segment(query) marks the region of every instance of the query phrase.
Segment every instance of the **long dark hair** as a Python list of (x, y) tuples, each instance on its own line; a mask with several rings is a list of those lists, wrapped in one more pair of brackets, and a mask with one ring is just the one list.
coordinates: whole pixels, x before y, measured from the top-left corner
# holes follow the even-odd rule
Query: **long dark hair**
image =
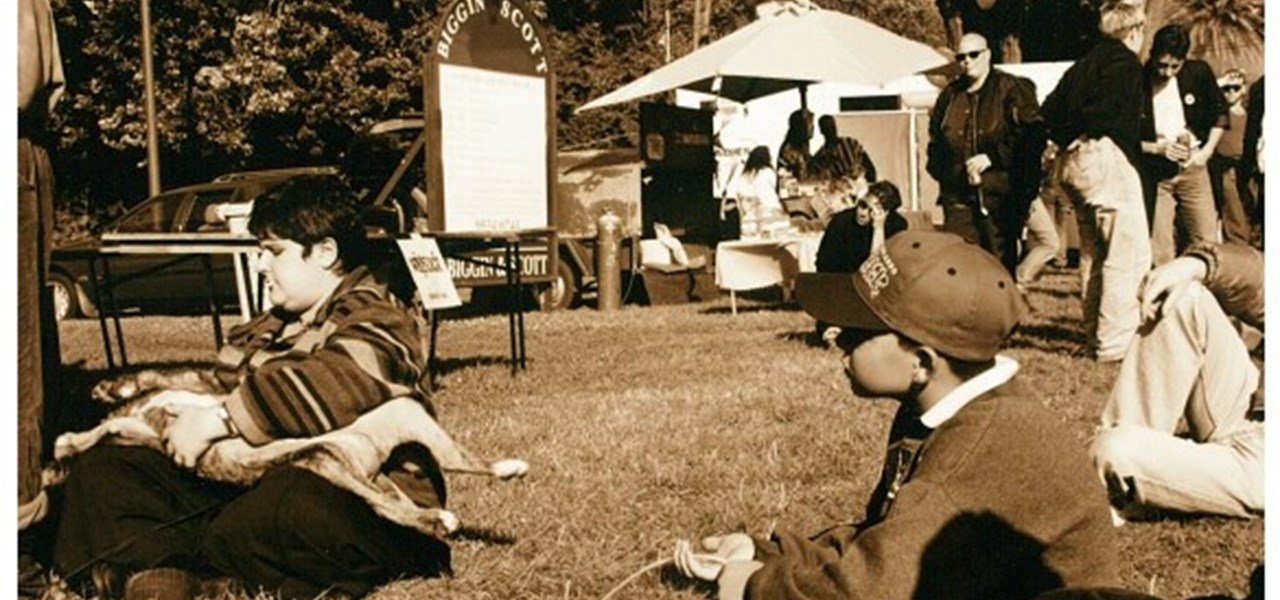
[(763, 145), (758, 145), (751, 150), (746, 160), (744, 168), (744, 173), (754, 173), (767, 168), (772, 168), (772, 157), (769, 148)]

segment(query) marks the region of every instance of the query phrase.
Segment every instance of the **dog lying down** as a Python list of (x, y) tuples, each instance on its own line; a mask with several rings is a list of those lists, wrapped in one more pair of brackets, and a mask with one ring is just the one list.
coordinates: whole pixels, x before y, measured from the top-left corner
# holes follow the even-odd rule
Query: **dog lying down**
[[(311, 471), (362, 498), (380, 515), (393, 522), (436, 536), (447, 535), (458, 528), (458, 517), (448, 510), (420, 508), (380, 470), (394, 449), (404, 443), (418, 443), (428, 449), (443, 472), (485, 475), (504, 480), (524, 476), (529, 466), (523, 461), (514, 458), (485, 463), (451, 438), (418, 400), (400, 397), (367, 412), (346, 427), (311, 438), (281, 439), (256, 447), (237, 437), (217, 441), (197, 460), (196, 473), (206, 479), (245, 486), (253, 485), (269, 468), (288, 463)], [(134, 375), (98, 384), (92, 394), (96, 401), (117, 406), (100, 425), (87, 431), (62, 434), (55, 442), (55, 460), (60, 464), (100, 443), (151, 447), (164, 453), (166, 433), (175, 416), (187, 408), (216, 406), (221, 400), (207, 394), (213, 387), (205, 374), (191, 370), (170, 374), (144, 370)]]

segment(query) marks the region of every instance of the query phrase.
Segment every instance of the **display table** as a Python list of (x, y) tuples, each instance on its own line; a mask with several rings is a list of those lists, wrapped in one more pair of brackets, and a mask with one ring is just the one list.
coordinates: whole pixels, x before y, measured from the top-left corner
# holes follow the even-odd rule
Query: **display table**
[(821, 233), (805, 233), (774, 239), (761, 239), (728, 241), (719, 243), (716, 248), (716, 286), (730, 292), (732, 313), (736, 314), (736, 292), (765, 288), (777, 285), (781, 286), (785, 295), (789, 295), (792, 281), (799, 272), (814, 272), (817, 251), (822, 237)]
[[(209, 308), (213, 325), (215, 346), (220, 349), (223, 342), (219, 308), (215, 291), (211, 257), (218, 254), (233, 255), (237, 293), (242, 317), (246, 320), (262, 309), (261, 285), (252, 263), (258, 251), (258, 239), (247, 233), (211, 233), (105, 233), (101, 239), (101, 246), (87, 255), (103, 341), (108, 371), (114, 369), (112, 339), (108, 329), (108, 319), (113, 323), (115, 343), (122, 366), (127, 366), (128, 362), (118, 309), (114, 295), (114, 287), (126, 281), (151, 275), (185, 261), (195, 259), (202, 260), (206, 278)], [(109, 257), (136, 254), (169, 255), (175, 258), (156, 267), (123, 277), (113, 278), (110, 272)]]

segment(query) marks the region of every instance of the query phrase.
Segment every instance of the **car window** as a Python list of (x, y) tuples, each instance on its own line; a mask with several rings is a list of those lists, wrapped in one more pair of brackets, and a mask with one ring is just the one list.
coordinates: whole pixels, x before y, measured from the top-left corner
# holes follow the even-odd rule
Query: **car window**
[(235, 194), (236, 188), (219, 189), (197, 192), (193, 200), (191, 208), (185, 219), (185, 222), (181, 231), (190, 232), (223, 232), (228, 231), (227, 223), (218, 219), (212, 213), (214, 206), (232, 201)]
[(149, 199), (128, 213), (116, 223), (115, 231), (126, 233), (167, 233), (173, 230), (174, 222), (187, 195), (186, 191), (162, 195)]

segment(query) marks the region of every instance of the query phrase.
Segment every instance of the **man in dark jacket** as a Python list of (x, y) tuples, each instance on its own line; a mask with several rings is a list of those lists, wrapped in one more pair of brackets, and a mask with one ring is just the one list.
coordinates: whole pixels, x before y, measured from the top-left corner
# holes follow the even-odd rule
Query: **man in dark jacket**
[(1178, 245), (1175, 241), (1175, 211), (1187, 238), (1183, 244), (1217, 240), (1217, 215), (1207, 166), (1228, 123), (1226, 100), (1210, 67), (1202, 61), (1187, 59), (1191, 39), (1184, 26), (1172, 23), (1161, 28), (1154, 36), (1143, 79), (1146, 105), (1142, 121), (1142, 138), (1144, 195), (1150, 222), (1153, 259), (1156, 265), (1164, 264), (1176, 257)]
[[(1143, 518), (1151, 508), (1242, 517), (1261, 516), (1264, 510), (1264, 400), (1260, 364), (1261, 342), (1255, 331), (1264, 329), (1263, 253), (1245, 244), (1199, 243), (1178, 258), (1150, 272), (1143, 285), (1142, 309), (1149, 324), (1130, 346), (1102, 416), (1102, 425), (1093, 447), (1095, 462), (1121, 518)], [(1238, 329), (1228, 317), (1234, 317), (1249, 326)]]
[(1098, 361), (1119, 361), (1139, 324), (1138, 285), (1150, 265), (1150, 243), (1138, 169), (1140, 162), (1140, 122), (1143, 98), (1141, 64), (1136, 56), (1143, 43), (1145, 18), (1140, 7), (1118, 1), (1101, 8), (1098, 27), (1103, 35), (1092, 50), (1070, 67), (1044, 102), (1043, 113), (1053, 146), (1059, 150), (1055, 168), (1063, 189), (1075, 205), (1081, 239), (1081, 272), (1083, 280), (1085, 330), (1092, 353)]
[(1086, 454), (1062, 423), (1017, 382), (1018, 362), (997, 353), (1028, 309), (1010, 276), (991, 255), (949, 233), (908, 230), (887, 241), (883, 250), (873, 253), (856, 273), (802, 273), (797, 280), (797, 298), (804, 309), (818, 319), (843, 327), (837, 341), (852, 391), (861, 398), (890, 398), (900, 404), (890, 432), (884, 468), (861, 523), (837, 525), (812, 538), (781, 532), (765, 543), (739, 533), (703, 542), (718, 555), (707, 557), (684, 541), (677, 543), (676, 565), (685, 574), (718, 583), (721, 598), (784, 599), (873, 598), (879, 600), (923, 598), (1026, 600), (1048, 590), (1066, 586), (1115, 585), (1116, 546), (1103, 492), (1094, 486)]
[(1016, 269), (1019, 256), (1017, 245), (1030, 203), (1039, 188), (1039, 158), (1043, 145), (1040, 114), (1033, 83), (993, 69), (987, 39), (972, 33), (963, 36), (957, 46), (956, 58), (965, 70), (964, 74), (941, 91), (930, 117), (927, 170), (939, 183), (940, 193), (938, 201), (944, 212), (944, 229), (982, 246), (997, 256), (1011, 273)]

